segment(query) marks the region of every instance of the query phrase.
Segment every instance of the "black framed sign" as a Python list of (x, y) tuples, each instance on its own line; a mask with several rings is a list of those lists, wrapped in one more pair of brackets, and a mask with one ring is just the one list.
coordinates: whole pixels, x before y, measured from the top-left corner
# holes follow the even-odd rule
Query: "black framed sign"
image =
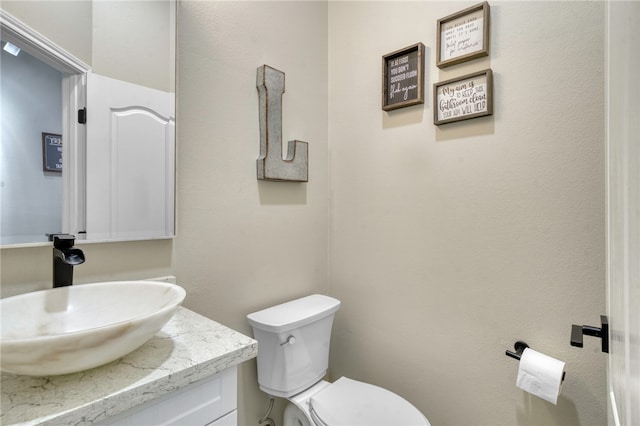
[(434, 108), (434, 124), (439, 125), (493, 114), (493, 77), (491, 68), (485, 70), (442, 82), (435, 83), (433, 88)]
[(382, 110), (389, 111), (408, 106), (424, 103), (424, 53), (425, 47), (421, 42), (382, 56), (382, 69), (383, 73), (382, 86)]
[(440, 68), (446, 67), (481, 57), (489, 55), (489, 30), (490, 6), (486, 1), (448, 16), (437, 21), (437, 60), (436, 65)]
[(43, 160), (43, 171), (52, 172), (62, 172), (62, 135), (42, 132)]

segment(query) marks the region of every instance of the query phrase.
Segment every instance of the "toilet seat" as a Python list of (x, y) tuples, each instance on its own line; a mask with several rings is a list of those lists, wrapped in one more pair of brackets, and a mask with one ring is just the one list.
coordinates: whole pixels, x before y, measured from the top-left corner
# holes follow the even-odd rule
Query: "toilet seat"
[(320, 426), (335, 426), (339, 425), (362, 426), (414, 425), (430, 426), (429, 422), (421, 412), (406, 400), (392, 392), (380, 387), (350, 379), (342, 377), (333, 383), (325, 387), (310, 397), (309, 402), (309, 411), (314, 422)]

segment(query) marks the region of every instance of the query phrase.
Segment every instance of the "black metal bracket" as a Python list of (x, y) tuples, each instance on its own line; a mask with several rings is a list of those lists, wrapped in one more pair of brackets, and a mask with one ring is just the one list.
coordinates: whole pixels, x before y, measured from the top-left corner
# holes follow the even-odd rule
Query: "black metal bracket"
[(507, 350), (505, 352), (506, 355), (515, 359), (519, 361), (525, 349), (529, 347), (527, 343), (523, 341), (517, 341), (514, 345), (514, 350), (515, 348), (516, 352), (514, 352)]
[(86, 124), (87, 122), (87, 111), (86, 107), (82, 107), (84, 108), (78, 110), (78, 117), (77, 117), (79, 125), (80, 124)]
[(607, 316), (601, 314), (601, 327), (599, 328), (591, 326), (583, 325), (582, 326), (573, 324), (571, 334), (571, 340), (570, 342), (572, 346), (583, 347), (583, 335), (587, 335), (601, 338), (601, 348), (602, 352), (607, 353), (609, 352), (609, 329)]

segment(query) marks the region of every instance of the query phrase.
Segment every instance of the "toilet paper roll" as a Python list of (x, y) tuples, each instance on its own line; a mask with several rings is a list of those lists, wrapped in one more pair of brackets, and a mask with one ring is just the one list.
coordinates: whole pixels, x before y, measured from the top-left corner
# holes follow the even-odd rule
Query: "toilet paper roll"
[(562, 381), (564, 370), (565, 362), (556, 359), (526, 347), (521, 357), (516, 384), (519, 388), (539, 397), (554, 404), (557, 404), (557, 399), (561, 389)]

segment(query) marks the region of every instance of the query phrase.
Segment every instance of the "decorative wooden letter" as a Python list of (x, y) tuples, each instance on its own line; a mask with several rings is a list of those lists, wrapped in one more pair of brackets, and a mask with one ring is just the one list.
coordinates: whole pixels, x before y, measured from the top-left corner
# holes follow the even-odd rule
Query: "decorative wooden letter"
[(308, 182), (308, 143), (297, 140), (288, 141), (286, 158), (282, 157), (282, 96), (284, 92), (285, 73), (265, 65), (261, 65), (257, 71), (257, 86), (259, 94), (260, 155), (257, 161), (257, 179), (262, 180)]

